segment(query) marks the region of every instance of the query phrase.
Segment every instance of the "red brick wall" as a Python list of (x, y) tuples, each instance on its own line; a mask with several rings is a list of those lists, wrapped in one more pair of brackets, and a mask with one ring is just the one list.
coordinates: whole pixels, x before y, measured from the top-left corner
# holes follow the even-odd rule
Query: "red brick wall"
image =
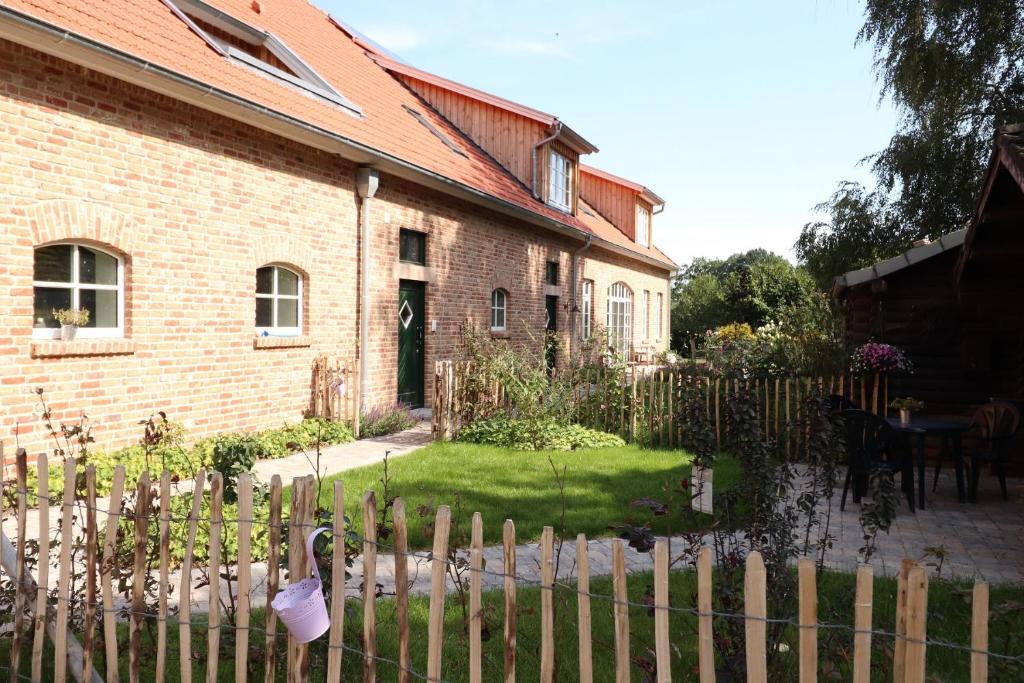
[[(0, 212), (0, 288), (8, 293), (0, 310), (0, 439), (35, 449), (45, 446), (32, 388), (43, 387), (57, 421), (88, 413), (100, 447), (138, 440), (138, 421), (160, 409), (184, 423), (193, 437), (221, 431), (256, 429), (299, 419), (309, 403), (310, 363), (320, 352), (354, 358), (358, 342), (357, 281), (358, 210), (353, 165), (341, 159), (0, 40), (0, 183), (6, 209)], [(559, 330), (569, 333), (570, 253), (579, 243), (385, 175), (371, 212), (373, 258), (369, 389), (371, 403), (392, 403), (396, 395), (398, 258), (398, 230), (406, 226), (428, 232), (428, 263), (435, 275), (427, 288), (427, 318), (437, 321), (437, 332), (427, 332), (427, 400), (433, 361), (453, 355), (461, 322), (488, 323), (490, 290), (499, 285), (510, 291), (509, 335), (526, 339), (525, 324), (540, 333), (544, 325), (544, 261), (558, 258), (562, 291)], [(98, 245), (124, 257), (126, 265), (126, 339), (100, 342), (32, 342), (32, 263), (34, 246), (68, 238)], [(254, 348), (255, 269), (270, 262), (286, 264), (304, 275), (304, 336), (297, 347)], [(580, 276), (595, 279), (595, 323), (604, 324), (604, 292), (615, 279), (627, 281), (639, 306), (641, 289), (667, 292), (667, 275), (594, 248), (586, 252)]]

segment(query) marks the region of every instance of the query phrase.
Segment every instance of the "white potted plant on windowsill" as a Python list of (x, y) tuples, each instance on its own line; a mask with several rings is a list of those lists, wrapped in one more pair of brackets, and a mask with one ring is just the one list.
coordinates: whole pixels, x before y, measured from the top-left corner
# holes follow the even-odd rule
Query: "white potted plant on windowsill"
[(52, 312), (54, 318), (60, 325), (60, 339), (63, 341), (71, 341), (75, 339), (78, 328), (88, 324), (90, 315), (89, 310), (84, 308), (78, 309), (70, 308), (68, 309), (54, 309)]

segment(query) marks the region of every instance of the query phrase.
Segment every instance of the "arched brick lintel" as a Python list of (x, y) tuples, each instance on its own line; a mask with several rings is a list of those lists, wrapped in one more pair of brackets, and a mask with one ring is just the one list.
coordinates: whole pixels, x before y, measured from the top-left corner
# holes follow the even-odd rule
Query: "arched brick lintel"
[(109, 206), (78, 200), (57, 200), (38, 203), (30, 212), (34, 247), (61, 241), (82, 241), (113, 248), (126, 256), (131, 257), (134, 237), (136, 232), (134, 221), (123, 213)]

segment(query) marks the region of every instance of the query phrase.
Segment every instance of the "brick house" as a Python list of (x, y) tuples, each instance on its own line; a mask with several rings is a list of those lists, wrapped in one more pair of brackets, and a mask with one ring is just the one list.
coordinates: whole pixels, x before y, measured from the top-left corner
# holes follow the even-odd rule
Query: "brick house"
[[(7, 293), (0, 311), (0, 437), (30, 447), (43, 446), (33, 387), (44, 387), (57, 420), (87, 411), (101, 447), (137, 440), (137, 422), (159, 409), (185, 424), (191, 435), (261, 428), (300, 418), (309, 405), (311, 361), (320, 354), (358, 360), (363, 368), (363, 407), (401, 401), (429, 405), (429, 379), (433, 361), (453, 357), (466, 322), (518, 342), (552, 328), (567, 346), (606, 326), (617, 349), (635, 359), (667, 348), (671, 260), (653, 246), (654, 216), (665, 202), (645, 187), (580, 163), (597, 148), (555, 117), (407, 66), (304, 0), (0, 0), (0, 173), (5, 209), (0, 214), (0, 285)], [(61, 341), (53, 308), (89, 308), (92, 321), (71, 341)]]

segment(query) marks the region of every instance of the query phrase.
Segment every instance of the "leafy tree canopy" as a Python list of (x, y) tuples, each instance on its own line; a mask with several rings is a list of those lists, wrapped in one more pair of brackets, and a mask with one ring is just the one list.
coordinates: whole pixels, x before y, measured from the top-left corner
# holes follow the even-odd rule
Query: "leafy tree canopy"
[(886, 148), (866, 158), (878, 185), (872, 192), (854, 183), (841, 183), (837, 192), (818, 208), (828, 219), (805, 225), (796, 246), (797, 257), (823, 286), (834, 276), (896, 254), (917, 238), (934, 237), (965, 227), (974, 209), (995, 128), (1024, 120), (1024, 0), (986, 0), (977, 3), (960, 0), (867, 0), (864, 23), (856, 39), (874, 46), (876, 71), (881, 85), (881, 95), (892, 99), (901, 115), (899, 127)]
[(695, 258), (690, 264), (682, 268), (673, 286), (672, 315), (673, 347), (685, 352), (690, 340), (720, 326), (732, 323), (747, 323), (755, 329), (772, 320), (776, 320), (784, 309), (808, 305), (817, 293), (813, 280), (803, 269), (794, 266), (781, 256), (762, 249), (756, 249), (747, 252), (735, 254), (726, 259)]

